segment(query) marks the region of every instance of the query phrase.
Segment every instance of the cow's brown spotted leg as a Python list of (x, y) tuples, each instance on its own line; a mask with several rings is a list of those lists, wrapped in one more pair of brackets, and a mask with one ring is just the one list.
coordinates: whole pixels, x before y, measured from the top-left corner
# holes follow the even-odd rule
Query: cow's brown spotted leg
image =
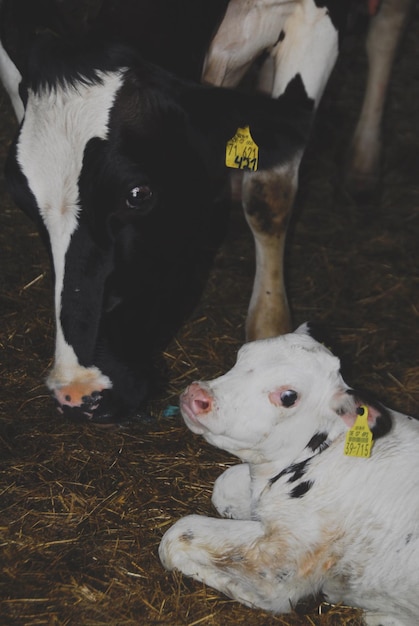
[(289, 331), (291, 326), (290, 315), (284, 282), (283, 259), (288, 220), (291, 212), (297, 186), (298, 167), (300, 159), (274, 169), (244, 174), (242, 190), (242, 199), (245, 216), (255, 239), (256, 265), (255, 277), (246, 324), (246, 337), (249, 341), (278, 335)]

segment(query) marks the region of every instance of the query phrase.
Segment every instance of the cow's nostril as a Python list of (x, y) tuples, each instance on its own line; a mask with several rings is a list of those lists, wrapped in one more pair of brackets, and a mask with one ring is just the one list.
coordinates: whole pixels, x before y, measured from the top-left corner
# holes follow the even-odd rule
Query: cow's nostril
[(200, 410), (201, 412), (208, 410), (208, 409), (210, 405), (209, 401), (203, 400), (195, 400), (195, 403)]

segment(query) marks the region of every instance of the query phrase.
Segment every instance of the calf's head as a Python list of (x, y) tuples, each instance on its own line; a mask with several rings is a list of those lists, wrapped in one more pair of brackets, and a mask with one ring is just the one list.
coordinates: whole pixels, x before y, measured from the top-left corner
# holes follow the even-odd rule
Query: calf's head
[(234, 454), (246, 462), (261, 463), (279, 460), (285, 454), (294, 457), (307, 446), (313, 447), (317, 440), (334, 439), (354, 424), (360, 404), (367, 404), (369, 425), (374, 435), (384, 435), (391, 426), (391, 419), (386, 409), (363, 393), (358, 393), (347, 386), (340, 373), (340, 361), (324, 346), (308, 335), (308, 328), (305, 324), (295, 332), (278, 337), (245, 344), (239, 351), (235, 366), (223, 376), (211, 381), (192, 383), (181, 396), (180, 403), (182, 415), (187, 425), (194, 433), (203, 435), (207, 441)]

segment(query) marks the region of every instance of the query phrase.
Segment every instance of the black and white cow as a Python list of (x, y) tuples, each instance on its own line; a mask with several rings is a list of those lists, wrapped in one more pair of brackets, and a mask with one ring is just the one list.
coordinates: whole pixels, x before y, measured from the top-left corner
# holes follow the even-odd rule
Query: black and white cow
[(223, 519), (192, 515), (180, 519), (165, 534), (159, 548), (160, 558), (167, 569), (176, 569), (247, 605), (279, 613), (289, 612), (302, 599), (322, 592), (330, 602), (340, 602), (365, 609), (365, 621), (370, 626), (416, 626), (419, 617), (419, 421), (386, 408), (365, 393), (349, 388), (341, 376), (339, 359), (309, 335), (305, 325), (293, 333), (244, 345), (239, 352), (236, 365), (226, 374), (214, 380), (191, 384), (181, 396), (182, 415), (188, 427), (212, 444), (237, 456), (243, 462), (228, 469), (215, 481), (212, 502)]
[[(194, 267), (203, 247), (209, 248), (220, 185), (228, 169), (225, 165), (226, 142), (248, 125), (260, 152), (250, 168), (247, 155), (238, 154), (230, 165), (243, 174), (241, 186), (244, 211), (256, 242), (256, 273), (247, 320), (247, 339), (267, 337), (289, 330), (290, 319), (283, 277), (282, 259), (288, 220), (297, 187), (298, 169), (308, 139), (310, 123), (337, 56), (339, 33), (345, 22), (347, 3), (340, 0), (298, 0), (279, 2), (228, 0), (136, 0), (0, 0), (0, 74), (21, 125), (8, 162), (7, 174), (16, 202), (37, 221), (50, 250), (54, 270), (56, 338), (54, 364), (47, 384), (64, 413), (77, 419), (115, 421), (138, 409), (146, 394), (150, 354), (169, 337), (178, 324), (199, 280)], [(246, 68), (261, 54), (267, 55), (261, 71), (263, 86), (276, 100), (182, 83), (179, 77), (200, 81), (202, 68), (205, 82), (235, 84)], [(217, 57), (220, 48), (237, 71), (221, 74)], [(240, 8), (238, 30), (228, 27), (231, 13)], [(204, 61), (205, 53), (224, 11), (225, 17)], [(174, 73), (177, 78), (145, 63), (138, 55)], [(266, 88), (274, 76), (274, 89)], [(237, 141), (247, 141), (239, 132)], [(237, 152), (237, 142), (228, 148)]]
[[(258, 164), (261, 171), (293, 160), (304, 148), (310, 129), (313, 107), (298, 76), (280, 100), (187, 82), (143, 60), (132, 46), (124, 47), (110, 31), (109, 21), (95, 23), (95, 29), (79, 33), (64, 25), (54, 0), (47, 2), (48, 12), (40, 22), (40, 5), (28, 0), (2, 1), (3, 64), (21, 125), (6, 166), (7, 178), (16, 202), (37, 221), (51, 252), (54, 273), (56, 338), (54, 364), (46, 382), (62, 411), (71, 418), (105, 422), (123, 419), (136, 411), (145, 398), (152, 352), (166, 341), (192, 300), (200, 279), (197, 267), (200, 257), (211, 247), (212, 231), (219, 218), (215, 199), (228, 170), (225, 165), (227, 143), (239, 128), (249, 126), (259, 149)], [(178, 32), (183, 47), (188, 33)], [(104, 3), (102, 8), (112, 8), (121, 3)], [(177, 54), (173, 53), (167, 65), (175, 64)], [(142, 29), (150, 27), (146, 19)]]

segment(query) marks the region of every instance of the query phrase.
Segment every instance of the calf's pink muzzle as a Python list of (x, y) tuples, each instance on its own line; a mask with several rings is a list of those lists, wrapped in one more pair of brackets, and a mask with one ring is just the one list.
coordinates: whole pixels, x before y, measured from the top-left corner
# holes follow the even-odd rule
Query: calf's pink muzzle
[(206, 414), (211, 412), (213, 407), (213, 399), (210, 394), (197, 383), (193, 383), (180, 395), (180, 406), (182, 411), (191, 421), (195, 422), (197, 417), (201, 417)]

